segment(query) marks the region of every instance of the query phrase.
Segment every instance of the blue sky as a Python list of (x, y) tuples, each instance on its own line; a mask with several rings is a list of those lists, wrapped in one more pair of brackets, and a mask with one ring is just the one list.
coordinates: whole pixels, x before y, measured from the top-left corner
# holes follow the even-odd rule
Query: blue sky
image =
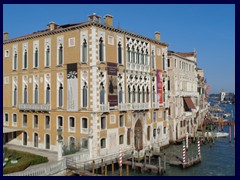
[(138, 4), (116, 5), (111, 4), (99, 5), (86, 5), (82, 4), (76, 5), (35, 5), (3, 5), (3, 32), (9, 32), (9, 38), (13, 38), (40, 30), (43, 30), (50, 21), (54, 21), (58, 24), (66, 24), (86, 21), (89, 14), (96, 13), (102, 17), (106, 14), (111, 14), (114, 18), (114, 26), (123, 29), (152, 38), (154, 38), (154, 32), (158, 30), (161, 34), (161, 41), (165, 42), (169, 44), (169, 49), (178, 52), (186, 52), (193, 51), (194, 47), (197, 51), (197, 55), (198, 67), (204, 69), (207, 82), (212, 88), (211, 93), (218, 93), (223, 89), (227, 92), (235, 92), (235, 5), (228, 4), (224, 5), (216, 4), (218, 5), (170, 5), (164, 4), (142, 5)]

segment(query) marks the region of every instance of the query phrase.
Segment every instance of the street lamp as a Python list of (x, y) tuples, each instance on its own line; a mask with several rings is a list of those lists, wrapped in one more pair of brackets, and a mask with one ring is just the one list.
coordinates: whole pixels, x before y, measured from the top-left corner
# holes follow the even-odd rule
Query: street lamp
[(57, 130), (58, 138), (57, 142), (58, 140), (58, 161), (62, 159), (62, 138), (63, 140), (62, 135), (62, 130), (60, 126)]

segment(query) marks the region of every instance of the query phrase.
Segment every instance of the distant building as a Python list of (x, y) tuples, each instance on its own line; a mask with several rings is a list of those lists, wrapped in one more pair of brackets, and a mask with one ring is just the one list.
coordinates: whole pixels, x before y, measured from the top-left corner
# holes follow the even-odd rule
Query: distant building
[(169, 117), (170, 141), (175, 141), (181, 139), (185, 137), (187, 132), (193, 136), (194, 132), (197, 128), (198, 124), (196, 119), (199, 108), (199, 94), (197, 90), (198, 84), (197, 74), (196, 70), (197, 62), (196, 52), (190, 52), (184, 53), (178, 52), (168, 51), (168, 81), (169, 103)]
[(223, 89), (220, 94), (221, 98), (221, 102), (225, 100), (224, 99), (226, 95), (226, 94)]

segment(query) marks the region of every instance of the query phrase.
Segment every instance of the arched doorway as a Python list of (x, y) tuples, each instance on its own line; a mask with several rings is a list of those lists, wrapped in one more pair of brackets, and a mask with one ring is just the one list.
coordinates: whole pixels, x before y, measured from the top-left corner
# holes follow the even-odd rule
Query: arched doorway
[(142, 124), (140, 120), (138, 120), (135, 125), (134, 132), (134, 140), (135, 148), (136, 150), (140, 150), (143, 149), (143, 140), (142, 136), (143, 136), (142, 128)]

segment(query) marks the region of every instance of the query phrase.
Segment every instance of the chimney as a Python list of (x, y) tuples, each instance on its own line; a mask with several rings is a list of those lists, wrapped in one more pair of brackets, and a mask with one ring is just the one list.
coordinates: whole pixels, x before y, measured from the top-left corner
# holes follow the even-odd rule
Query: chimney
[(113, 16), (112, 16), (108, 14), (104, 16), (104, 23), (107, 25), (113, 26)]
[(94, 15), (89, 15), (88, 17), (88, 21), (92, 21), (96, 22), (101, 23), (101, 16), (99, 16), (95, 13), (92, 14)]
[(4, 32), (3, 35), (4, 35), (4, 39), (2, 40), (7, 41), (8, 39), (9, 32), (8, 34), (8, 32)]
[(159, 41), (160, 43), (160, 32), (155, 32), (155, 40)]
[(55, 28), (56, 30), (57, 24), (55, 22), (51, 21), (48, 25), (50, 31), (54, 30)]

